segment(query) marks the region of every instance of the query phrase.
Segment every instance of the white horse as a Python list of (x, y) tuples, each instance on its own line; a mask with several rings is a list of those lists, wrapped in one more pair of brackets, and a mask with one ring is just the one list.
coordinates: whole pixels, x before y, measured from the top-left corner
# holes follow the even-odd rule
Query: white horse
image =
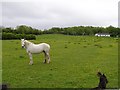
[(33, 63), (32, 54), (37, 53), (35, 54), (39, 53), (44, 52), (45, 56), (44, 64), (45, 63), (50, 63), (50, 57), (49, 53), (50, 49), (50, 45), (46, 43), (36, 44), (35, 44), (24, 39), (21, 39), (22, 48), (25, 48), (30, 58), (30, 63), (28, 64), (32, 65)]

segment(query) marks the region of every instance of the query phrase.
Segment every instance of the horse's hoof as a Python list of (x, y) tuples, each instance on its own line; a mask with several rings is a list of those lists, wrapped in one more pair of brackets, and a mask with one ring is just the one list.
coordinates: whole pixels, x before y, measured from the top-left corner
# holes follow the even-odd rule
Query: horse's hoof
[(47, 62), (47, 64), (50, 64), (50, 62)]
[(29, 65), (34, 65), (30, 63), (29, 63)]

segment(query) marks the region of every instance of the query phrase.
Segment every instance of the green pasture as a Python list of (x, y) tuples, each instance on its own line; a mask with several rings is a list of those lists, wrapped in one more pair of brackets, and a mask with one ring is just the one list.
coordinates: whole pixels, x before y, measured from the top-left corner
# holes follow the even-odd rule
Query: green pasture
[(10, 88), (93, 88), (97, 86), (99, 81), (97, 75), (95, 74), (99, 71), (100, 71), (106, 75), (108, 79), (107, 89), (108, 88), (118, 88), (118, 41), (116, 38), (106, 37), (85, 36), (71, 36), (55, 34), (48, 35), (46, 34), (47, 35), (43, 35), (37, 36), (37, 40), (30, 40), (31, 42), (38, 43), (46, 42), (46, 43), (50, 44), (51, 48), (50, 53), (51, 59), (51, 63), (49, 64), (43, 64), (44, 56), (44, 54), (34, 54), (33, 57), (34, 65), (29, 65), (29, 58), (26, 52), (26, 50), (21, 48), (21, 41), (19, 40), (3, 40), (2, 43), (2, 79), (3, 83), (7, 84)]
[(0, 39), (0, 84), (2, 81), (2, 41)]

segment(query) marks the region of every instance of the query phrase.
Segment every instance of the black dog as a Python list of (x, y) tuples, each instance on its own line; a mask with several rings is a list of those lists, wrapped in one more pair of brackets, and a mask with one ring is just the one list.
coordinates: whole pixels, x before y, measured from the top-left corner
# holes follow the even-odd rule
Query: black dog
[(99, 83), (97, 87), (93, 89), (96, 90), (94, 89), (98, 90), (102, 89), (106, 89), (106, 85), (108, 82), (107, 77), (103, 74), (100, 73), (102, 72), (98, 72), (97, 75), (99, 78)]

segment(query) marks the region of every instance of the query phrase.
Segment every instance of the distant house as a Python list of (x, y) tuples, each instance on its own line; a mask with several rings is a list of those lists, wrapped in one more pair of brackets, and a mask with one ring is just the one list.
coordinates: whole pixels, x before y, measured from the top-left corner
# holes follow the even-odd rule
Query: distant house
[(102, 37), (110, 37), (110, 34), (108, 33), (96, 33), (95, 36)]

